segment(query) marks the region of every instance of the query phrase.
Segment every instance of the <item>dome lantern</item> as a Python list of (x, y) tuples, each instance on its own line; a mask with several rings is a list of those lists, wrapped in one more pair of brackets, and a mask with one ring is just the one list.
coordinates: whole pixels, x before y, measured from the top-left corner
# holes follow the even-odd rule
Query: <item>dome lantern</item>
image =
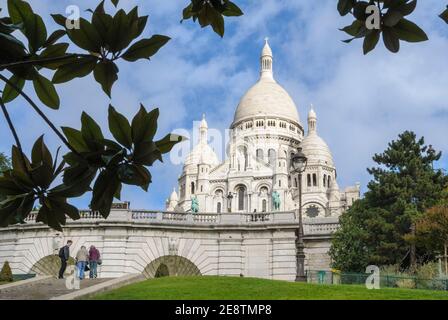
[(273, 79), (273, 58), (272, 51), (270, 47), (268, 42), (268, 38), (265, 38), (265, 44), (262, 51), (261, 58), (261, 62), (260, 79), (274, 80)]

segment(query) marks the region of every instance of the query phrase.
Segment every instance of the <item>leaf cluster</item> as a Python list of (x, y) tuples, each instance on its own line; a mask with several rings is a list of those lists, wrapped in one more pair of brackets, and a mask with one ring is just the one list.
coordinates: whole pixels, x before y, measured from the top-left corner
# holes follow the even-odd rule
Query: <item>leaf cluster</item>
[[(367, 1), (359, 0), (339, 0), (337, 7), (338, 11), (341, 16), (352, 14), (355, 19), (352, 24), (340, 29), (352, 37), (343, 42), (348, 43), (355, 39), (363, 39), (363, 51), (365, 55), (374, 49), (382, 36), (383, 42), (386, 48), (390, 51), (394, 53), (398, 52), (400, 48), (400, 41), (413, 42), (420, 42), (428, 40), (426, 33), (417, 25), (413, 22), (405, 18), (413, 13), (417, 5), (417, 0), (371, 0)], [(380, 15), (380, 29), (367, 29), (366, 22), (370, 14), (366, 13), (367, 6), (375, 5), (379, 9)]]

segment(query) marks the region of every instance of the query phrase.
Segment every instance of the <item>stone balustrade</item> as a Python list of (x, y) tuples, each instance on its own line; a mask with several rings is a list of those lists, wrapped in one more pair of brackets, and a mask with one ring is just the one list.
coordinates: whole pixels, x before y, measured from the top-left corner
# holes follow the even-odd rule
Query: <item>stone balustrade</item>
[[(126, 222), (151, 224), (202, 225), (200, 226), (214, 225), (240, 225), (244, 226), (270, 224), (298, 224), (298, 219), (294, 211), (279, 212), (245, 213), (181, 213), (161, 211), (120, 209), (112, 209), (110, 216), (105, 220), (98, 211), (84, 210), (80, 211), (80, 219), (76, 221), (67, 218), (67, 224), (99, 221), (116, 222)], [(326, 218), (304, 218), (304, 235), (328, 235), (334, 233), (338, 227), (338, 218), (334, 217)], [(37, 212), (33, 211), (24, 221), (28, 224), (36, 223)]]

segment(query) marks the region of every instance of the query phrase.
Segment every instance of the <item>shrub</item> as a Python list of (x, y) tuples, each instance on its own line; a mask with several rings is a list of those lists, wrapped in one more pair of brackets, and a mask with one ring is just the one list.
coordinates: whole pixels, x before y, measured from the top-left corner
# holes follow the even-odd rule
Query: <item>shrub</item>
[(0, 282), (11, 282), (13, 281), (13, 277), (11, 269), (9, 264), (6, 260), (0, 272)]
[(414, 289), (416, 285), (414, 279), (401, 279), (397, 281), (396, 282), (396, 286), (399, 288)]

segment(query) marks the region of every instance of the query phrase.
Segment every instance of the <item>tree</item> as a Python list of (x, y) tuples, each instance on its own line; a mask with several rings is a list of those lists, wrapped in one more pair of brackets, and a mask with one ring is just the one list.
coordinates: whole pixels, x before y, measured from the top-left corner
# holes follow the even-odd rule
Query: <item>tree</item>
[(448, 205), (437, 205), (427, 210), (425, 215), (421, 216), (416, 222), (415, 235), (414, 237), (409, 237), (409, 241), (414, 241), (424, 247), (429, 251), (431, 251), (435, 254), (444, 253), (445, 273), (448, 274), (448, 264), (447, 260), (448, 248)]
[(0, 282), (11, 282), (13, 281), (13, 277), (11, 269), (8, 261), (5, 261), (3, 266), (0, 272)]
[[(442, 198), (444, 189), (447, 185), (448, 180), (441, 170), (433, 169), (432, 163), (441, 158), (441, 153), (425, 145), (424, 138), (417, 139), (413, 132), (407, 131), (399, 135), (398, 139), (389, 143), (388, 147), (383, 153), (374, 155), (373, 159), (378, 166), (367, 169), (373, 178), (368, 185), (368, 189), (363, 199), (359, 200), (346, 212), (342, 215), (340, 228), (335, 235), (330, 252), (335, 267), (351, 271), (360, 271), (369, 264), (381, 265), (398, 264), (408, 268), (414, 262), (413, 251), (413, 244), (406, 240), (406, 235), (412, 233), (414, 222), (429, 208), (435, 205)], [(424, 251), (420, 248), (416, 248), (415, 255), (423, 257)], [(362, 256), (364, 266), (360, 266), (358, 260)], [(358, 241), (352, 242), (356, 235)]]
[[(4, 153), (0, 153), (0, 178), (3, 174), (3, 172), (9, 170), (11, 166), (10, 160)], [(5, 195), (0, 192), (0, 202), (4, 200), (6, 197)]]
[(0, 152), (0, 175), (5, 171), (9, 169), (10, 169), (11, 165), (10, 160), (4, 153)]
[[(162, 155), (167, 153), (184, 138), (170, 133), (160, 140), (155, 139), (159, 109), (148, 111), (142, 104), (131, 122), (109, 104), (108, 128), (114, 140), (104, 138), (103, 129), (85, 112), (81, 113), (81, 130), (67, 127), (59, 128), (48, 119), (39, 105), (23, 90), (27, 81), (31, 83), (40, 102), (51, 109), (59, 109), (60, 101), (55, 85), (92, 74), (109, 98), (112, 94), (112, 88), (118, 77), (120, 63), (131, 63), (141, 59), (148, 60), (169, 42), (170, 38), (163, 35), (154, 35), (142, 38), (149, 16), (140, 16), (137, 6), (128, 12), (116, 8), (120, 0), (111, 0), (115, 11), (114, 15), (107, 13), (104, 0), (100, 1), (96, 8), (85, 10), (91, 19), (82, 18), (73, 21), (60, 14), (51, 14), (52, 18), (60, 28), (50, 33), (41, 16), (35, 13), (28, 2), (21, 0), (7, 0), (8, 16), (0, 18), (0, 80), (5, 83), (0, 102), (0, 106), (15, 142), (11, 152), (12, 168), (6, 171), (0, 179), (0, 193), (7, 197), (0, 204), (0, 227), (23, 222), (38, 201), (40, 208), (35, 221), (44, 223), (61, 232), (67, 216), (75, 220), (80, 218), (78, 209), (68, 203), (68, 199), (76, 197), (92, 191), (90, 208), (99, 212), (107, 219), (114, 198), (120, 199), (122, 184), (138, 186), (147, 191), (152, 179), (149, 169), (155, 161), (162, 161)], [(59, 149), (53, 157), (44, 141), (43, 136), (39, 137), (34, 144), (30, 157), (24, 154), (19, 137), (5, 105), (20, 96), (40, 116), (67, 148), (68, 152), (59, 159)], [(198, 20), (202, 27), (210, 25), (218, 35), (224, 36), (224, 16), (238, 16), (243, 14), (236, 5), (227, 0), (193, 0), (183, 13), (184, 19)], [(54, 73), (51, 80), (45, 77), (43, 71)], [(76, 53), (67, 52), (70, 45), (77, 47)], [(57, 185), (59, 175), (64, 179)]]

